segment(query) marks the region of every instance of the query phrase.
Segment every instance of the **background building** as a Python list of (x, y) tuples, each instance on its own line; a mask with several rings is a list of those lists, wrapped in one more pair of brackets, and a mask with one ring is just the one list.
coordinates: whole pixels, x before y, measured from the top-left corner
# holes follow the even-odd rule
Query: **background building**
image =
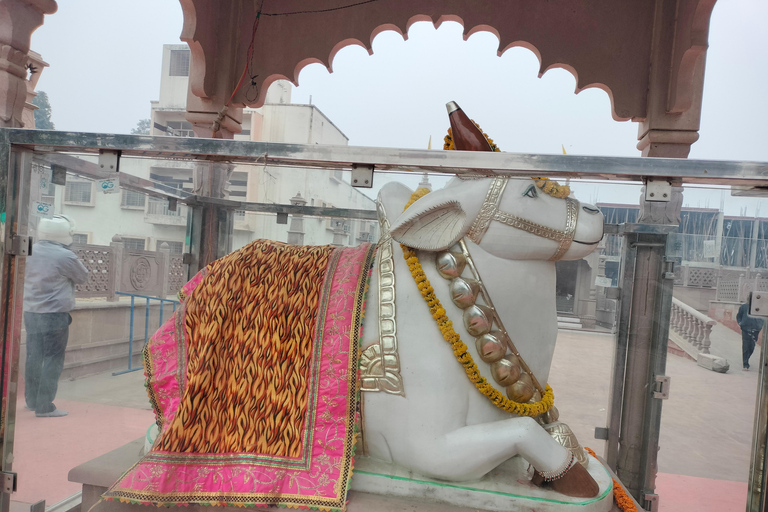
[[(95, 182), (69, 175), (65, 187), (51, 186), (50, 194), (40, 199), (54, 204), (55, 212), (70, 216), (77, 224), (76, 244), (108, 245), (116, 234), (121, 237), (126, 249), (158, 251), (163, 242), (168, 243), (172, 253), (182, 253), (186, 242), (188, 209), (181, 205), (174, 211), (169, 208), (168, 202), (128, 190), (106, 195), (97, 190)], [(227, 189), (228, 199), (259, 203), (290, 204), (292, 198), (309, 206), (337, 207), (375, 210), (375, 202), (350, 185), (347, 176), (341, 171), (238, 165), (232, 169)], [(234, 139), (270, 142), (335, 145), (347, 145), (348, 137), (314, 105), (291, 105), (291, 83), (280, 80), (270, 87), (264, 108), (244, 110), (243, 131)], [(300, 223), (278, 224), (274, 216), (238, 210), (235, 214), (233, 248), (238, 248), (259, 237), (289, 242), (289, 230), (299, 227), (304, 233), (293, 235), (292, 243), (353, 245), (377, 239), (377, 222), (361, 220), (347, 220), (338, 225), (329, 218), (305, 218)], [(185, 137), (194, 137), (191, 124), (185, 120), (190, 54), (187, 45), (164, 45), (159, 100), (151, 102), (151, 135)], [(192, 193), (194, 162), (128, 158), (121, 158), (121, 172), (149, 179)]]

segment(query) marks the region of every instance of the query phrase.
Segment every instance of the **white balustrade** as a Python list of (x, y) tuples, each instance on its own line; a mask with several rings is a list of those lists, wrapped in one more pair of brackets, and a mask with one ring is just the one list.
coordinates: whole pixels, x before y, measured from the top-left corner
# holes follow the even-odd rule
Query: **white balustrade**
[(712, 327), (716, 325), (716, 321), (692, 308), (674, 297), (670, 319), (670, 328), (672, 329), (686, 341), (696, 348), (697, 352), (709, 355), (711, 342), (710, 337)]

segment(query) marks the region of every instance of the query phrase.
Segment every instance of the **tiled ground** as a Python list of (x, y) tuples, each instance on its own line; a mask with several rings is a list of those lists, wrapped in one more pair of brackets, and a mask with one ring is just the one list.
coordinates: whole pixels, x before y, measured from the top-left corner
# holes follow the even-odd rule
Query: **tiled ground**
[[(689, 360), (669, 355), (666, 373), (672, 377), (671, 397), (664, 403), (659, 458), (658, 490), (662, 512), (739, 512), (745, 509), (752, 423), (754, 411), (757, 372), (732, 371), (726, 374), (718, 374), (705, 370)], [(49, 506), (77, 491), (77, 485), (67, 482), (68, 469), (144, 435), (154, 418), (147, 401), (141, 372), (114, 377), (108, 373), (74, 381), (62, 381), (56, 404), (71, 413), (66, 418), (37, 418), (19, 402), (14, 469), (19, 474), (19, 489), (13, 500), (31, 503), (44, 498)], [(613, 338), (609, 335), (561, 331), (550, 379), (563, 420), (571, 426), (583, 444), (601, 454), (604, 446), (593, 438), (594, 426), (605, 426), (612, 357)], [(386, 511), (424, 510), (415, 504), (393, 500), (387, 504), (374, 497), (360, 496), (349, 510)], [(737, 336), (722, 343), (739, 343)]]

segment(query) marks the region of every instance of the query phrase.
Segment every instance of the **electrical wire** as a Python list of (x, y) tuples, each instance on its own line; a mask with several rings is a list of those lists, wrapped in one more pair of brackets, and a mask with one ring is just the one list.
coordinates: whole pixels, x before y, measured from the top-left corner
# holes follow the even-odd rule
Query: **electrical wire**
[(310, 14), (330, 12), (335, 11), (342, 10), (366, 4), (373, 3), (380, 0), (365, 0), (356, 3), (330, 8), (321, 9), (313, 10), (308, 10), (288, 12), (276, 13), (262, 13), (263, 16), (284, 16), (304, 14)]

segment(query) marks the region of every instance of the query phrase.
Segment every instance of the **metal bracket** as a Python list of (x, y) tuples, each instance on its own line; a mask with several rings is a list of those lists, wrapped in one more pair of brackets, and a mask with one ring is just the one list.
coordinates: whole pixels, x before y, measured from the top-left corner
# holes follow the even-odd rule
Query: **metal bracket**
[(676, 260), (665, 257), (663, 264), (663, 270), (662, 275), (663, 279), (670, 279), (675, 280), (675, 273), (674, 271), (676, 263)]
[(13, 472), (2, 472), (0, 475), (2, 479), (2, 492), (9, 494), (17, 491), (17, 474)]
[(750, 292), (748, 297), (749, 307), (749, 316), (768, 317), (768, 293), (764, 292)]
[(353, 187), (360, 188), (373, 188), (373, 181), (374, 165), (364, 165), (352, 164), (352, 170), (351, 183)]
[(31, 256), (32, 252), (32, 245), (33, 241), (32, 237), (19, 235), (12, 236), (8, 245), (7, 252), (8, 254), (16, 256)]
[(653, 394), (653, 398), (665, 400), (669, 398), (670, 385), (671, 379), (669, 376), (657, 375), (655, 379)]
[(670, 182), (666, 180), (654, 179), (647, 179), (645, 182), (645, 200), (651, 202), (668, 202), (671, 200), (672, 192), (672, 186)]
[(595, 427), (594, 438), (600, 440), (608, 440), (609, 438), (609, 429), (606, 427)]
[(643, 500), (644, 502), (643, 507), (646, 511), (651, 512), (657, 512), (659, 509), (659, 497), (657, 494), (649, 493), (643, 493)]
[(119, 164), (121, 153), (119, 150), (99, 150), (98, 164), (101, 169), (108, 172), (119, 172)]
[(192, 263), (193, 255), (190, 253), (184, 253), (182, 256), (182, 264), (184, 264), (188, 265)]

